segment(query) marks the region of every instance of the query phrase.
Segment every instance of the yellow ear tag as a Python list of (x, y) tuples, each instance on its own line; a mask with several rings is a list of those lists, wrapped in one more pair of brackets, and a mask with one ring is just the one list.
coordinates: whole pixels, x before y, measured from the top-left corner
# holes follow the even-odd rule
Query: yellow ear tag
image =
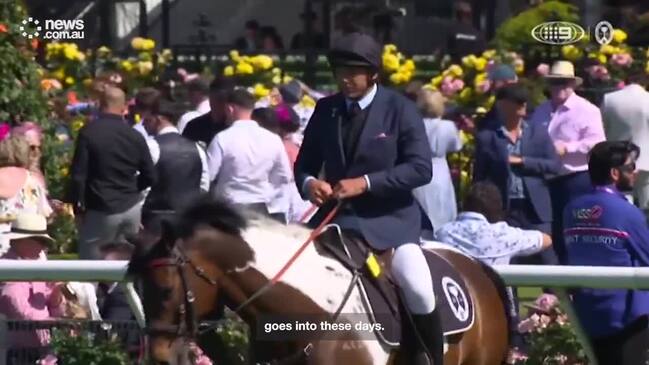
[(370, 253), (367, 258), (366, 261), (366, 265), (371, 275), (375, 278), (377, 278), (381, 273), (381, 268), (379, 263), (376, 257), (373, 253)]

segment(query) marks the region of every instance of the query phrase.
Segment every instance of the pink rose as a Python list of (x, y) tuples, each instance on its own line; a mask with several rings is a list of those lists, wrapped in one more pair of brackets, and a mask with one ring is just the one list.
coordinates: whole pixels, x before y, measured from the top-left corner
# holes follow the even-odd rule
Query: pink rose
[(193, 352), (196, 358), (195, 363), (195, 365), (213, 365), (213, 363), (210, 358), (205, 355), (200, 347), (194, 343), (190, 343), (190, 348)]
[(625, 53), (621, 53), (619, 54), (615, 54), (610, 58), (611, 63), (619, 66), (628, 67), (632, 64), (633, 60), (630, 54)]
[(540, 324), (540, 317), (536, 314), (535, 314), (524, 320), (519, 323), (518, 328), (519, 333), (529, 333), (535, 330)]
[(544, 76), (548, 74), (550, 69), (549, 65), (544, 63), (542, 63), (538, 65), (536, 69), (537, 74), (541, 76)]
[(554, 295), (550, 294), (542, 294), (535, 302), (535, 306), (539, 309), (544, 312), (548, 312), (552, 309), (559, 304), (558, 298)]
[(9, 136), (11, 129), (10, 125), (7, 123), (0, 123), (0, 141), (4, 140), (5, 138)]
[(626, 85), (624, 81), (619, 81), (617, 85), (617, 88), (620, 89), (624, 88)]
[(608, 71), (606, 67), (602, 65), (594, 65), (589, 67), (588, 67), (587, 71), (589, 74), (591, 78), (598, 80), (609, 80), (610, 76)]
[(455, 92), (462, 90), (464, 87), (464, 81), (460, 79), (455, 79), (452, 84), (452, 87)]
[(549, 316), (543, 314), (543, 315), (540, 316), (540, 328), (547, 328), (550, 324), (552, 322), (552, 318)]
[(557, 316), (556, 321), (560, 326), (564, 326), (568, 324), (569, 322), (568, 318), (566, 314), (561, 314)]
[(485, 80), (485, 81), (478, 85), (478, 91), (482, 93), (486, 93), (490, 90), (491, 86), (491, 81), (489, 80)]
[(58, 360), (55, 356), (50, 354), (43, 358), (39, 360), (38, 365), (56, 365), (58, 364)]

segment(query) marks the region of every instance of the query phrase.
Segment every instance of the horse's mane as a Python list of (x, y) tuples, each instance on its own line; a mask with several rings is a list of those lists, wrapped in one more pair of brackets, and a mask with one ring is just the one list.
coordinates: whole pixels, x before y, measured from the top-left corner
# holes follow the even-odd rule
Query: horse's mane
[(173, 219), (164, 222), (163, 237), (155, 242), (144, 242), (147, 240), (140, 236), (131, 240), (136, 247), (128, 268), (128, 274), (133, 274), (141, 271), (149, 260), (166, 254), (168, 250), (163, 243), (166, 240), (174, 240), (178, 238), (186, 238), (192, 235), (197, 227), (207, 226), (232, 235), (241, 236), (243, 230), (247, 228), (248, 222), (241, 213), (228, 203), (218, 200), (207, 194), (203, 194), (192, 202)]

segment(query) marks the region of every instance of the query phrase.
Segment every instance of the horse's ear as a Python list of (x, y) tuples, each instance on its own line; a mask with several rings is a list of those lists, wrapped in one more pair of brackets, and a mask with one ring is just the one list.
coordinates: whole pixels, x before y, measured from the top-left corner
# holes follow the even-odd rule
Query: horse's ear
[(161, 220), (161, 243), (165, 245), (165, 247), (170, 251), (174, 249), (175, 243), (177, 239), (176, 231), (174, 227), (173, 223), (167, 220)]

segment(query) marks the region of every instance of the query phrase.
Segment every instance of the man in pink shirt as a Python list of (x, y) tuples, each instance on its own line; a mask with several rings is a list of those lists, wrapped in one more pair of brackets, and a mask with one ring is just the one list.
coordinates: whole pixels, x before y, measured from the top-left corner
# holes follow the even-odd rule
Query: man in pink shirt
[[(4, 315), (8, 320), (27, 320), (31, 321), (50, 320), (63, 314), (63, 297), (61, 291), (61, 286), (54, 283), (38, 282), (5, 282), (0, 285), (0, 314)], [(11, 231), (7, 234), (10, 240), (10, 249), (1, 259), (20, 260), (38, 260), (42, 252), (46, 251), (53, 241), (47, 233), (47, 223), (45, 217), (35, 214), (19, 214), (12, 225)], [(49, 341), (49, 330), (43, 330), (21, 331), (12, 332), (10, 338), (12, 348), (35, 348), (46, 346)]]
[(588, 173), (588, 159), (589, 153), (593, 146), (605, 140), (605, 135), (600, 110), (593, 104), (576, 94), (575, 90), (582, 82), (581, 78), (575, 76), (573, 64), (567, 61), (556, 61), (546, 78), (548, 82), (551, 96), (549, 100), (538, 106), (531, 117), (531, 123), (540, 123), (547, 127), (549, 134), (562, 163), (562, 169), (558, 176), (549, 181), (553, 212), (553, 237), (554, 247), (561, 262), (565, 256), (565, 247), (563, 242), (562, 221), (562, 213), (565, 206), (569, 201), (582, 194), (590, 191), (592, 187)]

